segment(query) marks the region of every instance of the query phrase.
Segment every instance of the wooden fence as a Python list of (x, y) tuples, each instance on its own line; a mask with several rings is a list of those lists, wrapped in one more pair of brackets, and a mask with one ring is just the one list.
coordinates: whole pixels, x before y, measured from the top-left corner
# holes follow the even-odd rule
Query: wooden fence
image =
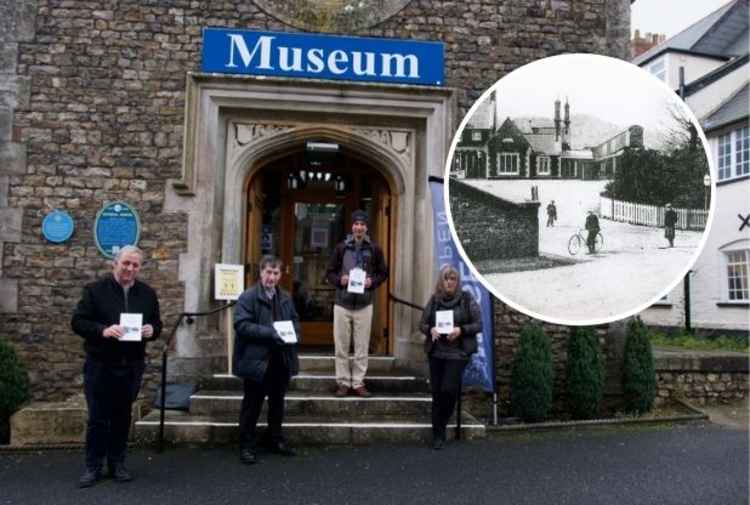
[[(602, 218), (633, 224), (658, 227), (664, 227), (664, 207), (627, 202), (611, 199), (601, 196), (600, 201), (600, 209)], [(701, 230), (705, 229), (708, 216), (708, 211), (700, 209), (673, 208), (678, 217), (676, 228), (686, 230)]]

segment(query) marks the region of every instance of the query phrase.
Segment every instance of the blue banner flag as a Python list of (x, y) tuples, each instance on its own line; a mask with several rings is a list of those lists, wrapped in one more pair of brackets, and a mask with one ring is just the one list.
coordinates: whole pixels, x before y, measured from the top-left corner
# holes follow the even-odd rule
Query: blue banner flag
[(444, 44), (440, 42), (339, 36), (301, 33), (265, 32), (239, 29), (205, 28), (203, 32), (202, 72), (274, 76), (300, 78), (325, 79), (431, 85), (444, 86)]
[(430, 177), (429, 182), (432, 196), (435, 252), (435, 267), (437, 272), (444, 264), (452, 264), (461, 274), (462, 289), (470, 293), (478, 303), (481, 310), (482, 332), (477, 335), (478, 350), (472, 357), (464, 372), (463, 385), (479, 385), (487, 392), (495, 392), (494, 351), (494, 340), (492, 299), (488, 291), (473, 275), (459, 254), (451, 235), (443, 198), (444, 184), (441, 178)]

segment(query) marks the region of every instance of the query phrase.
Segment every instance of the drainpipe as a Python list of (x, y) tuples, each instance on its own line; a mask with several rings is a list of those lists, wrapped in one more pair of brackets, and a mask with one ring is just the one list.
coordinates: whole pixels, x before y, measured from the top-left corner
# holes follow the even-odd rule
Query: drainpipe
[(689, 270), (685, 275), (683, 284), (684, 290), (684, 313), (685, 329), (688, 333), (692, 331), (691, 316), (691, 308), (690, 285), (690, 275), (692, 274), (692, 270)]

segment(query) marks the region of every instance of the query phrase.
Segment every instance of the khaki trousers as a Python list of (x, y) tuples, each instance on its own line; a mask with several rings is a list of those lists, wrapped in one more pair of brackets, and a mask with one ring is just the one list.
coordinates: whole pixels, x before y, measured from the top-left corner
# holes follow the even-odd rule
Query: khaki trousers
[[(338, 385), (353, 388), (357, 388), (364, 385), (364, 378), (367, 371), (370, 335), (373, 310), (373, 305), (371, 304), (366, 307), (356, 310), (350, 310), (334, 304), (334, 333), (336, 381)], [(350, 367), (349, 353), (352, 337), (354, 342), (354, 357)]]

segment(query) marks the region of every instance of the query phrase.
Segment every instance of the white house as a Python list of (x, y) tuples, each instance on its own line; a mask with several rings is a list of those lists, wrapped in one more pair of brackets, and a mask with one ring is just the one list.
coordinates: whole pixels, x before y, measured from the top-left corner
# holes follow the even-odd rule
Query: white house
[(640, 314), (648, 325), (666, 327), (689, 327), (703, 333), (746, 333), (750, 328), (750, 115), (750, 68), (748, 64), (748, 0), (734, 0), (676, 35), (638, 57), (633, 62), (655, 74), (680, 93), (699, 119), (709, 141), (712, 173), (716, 181), (715, 213), (705, 248), (685, 280), (662, 300)]

